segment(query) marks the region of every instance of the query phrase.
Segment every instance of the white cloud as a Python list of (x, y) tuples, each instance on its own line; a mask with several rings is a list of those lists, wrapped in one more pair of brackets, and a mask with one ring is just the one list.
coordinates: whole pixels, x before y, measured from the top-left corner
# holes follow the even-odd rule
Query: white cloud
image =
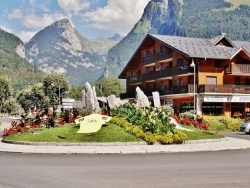
[(92, 27), (100, 29), (112, 31), (120, 34), (123, 35), (127, 34), (135, 24), (137, 22), (138, 22), (142, 15), (144, 9), (150, 0), (141, 0), (137, 1), (133, 0), (108, 0), (108, 3), (106, 7), (100, 8), (93, 12), (87, 12), (84, 16), (84, 17)]
[(22, 11), (19, 9), (14, 9), (12, 13), (8, 14), (8, 18), (11, 19), (22, 19), (23, 15)]
[(13, 31), (9, 28), (5, 27), (4, 25), (0, 25), (0, 28), (5, 31), (9, 33), (13, 33)]
[(16, 35), (25, 43), (27, 43), (37, 32), (26, 31), (22, 31), (22, 32)]
[(22, 22), (23, 25), (27, 28), (33, 28), (37, 29), (45, 27), (53, 23), (54, 22), (64, 18), (66, 18), (68, 17), (64, 15), (59, 13), (51, 14), (35, 15), (37, 14), (32, 13), (28, 15), (26, 15), (24, 16)]
[(11, 29), (4, 26), (5, 25), (0, 25), (0, 28), (5, 31), (9, 33), (11, 33), (17, 36), (24, 42), (28, 42), (37, 32), (38, 31), (34, 32), (28, 31), (23, 31), (20, 33), (14, 33)]
[(80, 11), (85, 9), (89, 7), (90, 5), (89, 0), (57, 0), (58, 4), (61, 8), (67, 12), (75, 12), (73, 13), (78, 14)]
[(48, 14), (41, 14), (39, 15), (32, 12), (28, 12), (24, 14), (20, 9), (14, 9), (13, 12), (12, 12), (8, 14), (8, 18), (12, 20), (18, 20), (21, 24), (27, 28), (32, 29), (40, 29), (45, 27), (61, 19), (66, 18), (70, 19), (71, 17), (71, 15), (70, 14), (66, 15), (60, 13)]

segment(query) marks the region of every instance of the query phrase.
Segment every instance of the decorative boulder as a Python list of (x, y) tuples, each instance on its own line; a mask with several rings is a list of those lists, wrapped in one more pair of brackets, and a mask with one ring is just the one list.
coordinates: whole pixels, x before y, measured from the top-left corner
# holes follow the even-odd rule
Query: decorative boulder
[(121, 105), (125, 103), (126, 102), (128, 101), (126, 100), (121, 100), (120, 98), (116, 98), (116, 96), (115, 95), (111, 95), (107, 97), (107, 102), (110, 109), (112, 109)]
[(144, 93), (138, 86), (136, 89), (136, 102), (137, 106), (142, 107), (149, 107), (150, 105), (148, 98)]
[(87, 108), (88, 113), (92, 114), (93, 113), (100, 113), (101, 111), (101, 109), (100, 109), (98, 101), (97, 101), (95, 89), (94, 86), (92, 89), (91, 86), (87, 81), (85, 84), (85, 87), (83, 91), (82, 92), (82, 100), (83, 106)]

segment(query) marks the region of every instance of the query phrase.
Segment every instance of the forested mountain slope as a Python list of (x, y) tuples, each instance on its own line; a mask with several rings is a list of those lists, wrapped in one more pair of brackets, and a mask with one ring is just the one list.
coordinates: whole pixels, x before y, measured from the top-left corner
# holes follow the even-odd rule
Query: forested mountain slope
[(42, 78), (44, 74), (43, 72), (39, 71), (28, 62), (24, 57), (24, 52), (23, 43), (19, 38), (12, 34), (4, 31), (0, 29), (0, 76), (5, 75), (10, 79), (13, 87), (14, 87), (15, 91), (21, 90), (29, 85), (33, 85), (41, 81)]

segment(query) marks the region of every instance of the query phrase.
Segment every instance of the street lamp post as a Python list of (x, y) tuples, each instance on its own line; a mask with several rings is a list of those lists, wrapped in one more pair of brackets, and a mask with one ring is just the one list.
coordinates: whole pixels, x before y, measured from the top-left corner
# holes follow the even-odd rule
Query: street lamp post
[(194, 86), (193, 90), (194, 104), (194, 114), (195, 112), (195, 108), (196, 110), (195, 106), (196, 102), (195, 101), (196, 99), (195, 94), (196, 96), (196, 91), (195, 78), (195, 68), (196, 66), (193, 59), (192, 60), (192, 64), (191, 62), (190, 67), (193, 67), (194, 69)]
[(61, 106), (60, 95), (60, 89), (61, 89), (59, 84), (59, 106)]

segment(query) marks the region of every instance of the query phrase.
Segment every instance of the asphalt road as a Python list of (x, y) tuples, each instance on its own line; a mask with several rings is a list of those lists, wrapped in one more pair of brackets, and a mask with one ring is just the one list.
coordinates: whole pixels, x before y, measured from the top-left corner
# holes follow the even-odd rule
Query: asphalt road
[(145, 187), (193, 187), (249, 187), (250, 181), (249, 175), (250, 169), (250, 150), (231, 150), (233, 151), (213, 152), (187, 153), (169, 154), (122, 155), (37, 155), (15, 154), (0, 153), (1, 168), (0, 173), (0, 187), (20, 187), (31, 188), (58, 187), (62, 188), (77, 187), (100, 187), (104, 188), (115, 187), (123, 188)]
[(238, 138), (241, 139), (250, 140), (250, 135), (248, 134), (243, 133), (245, 132), (222, 132), (221, 134), (228, 137)]

